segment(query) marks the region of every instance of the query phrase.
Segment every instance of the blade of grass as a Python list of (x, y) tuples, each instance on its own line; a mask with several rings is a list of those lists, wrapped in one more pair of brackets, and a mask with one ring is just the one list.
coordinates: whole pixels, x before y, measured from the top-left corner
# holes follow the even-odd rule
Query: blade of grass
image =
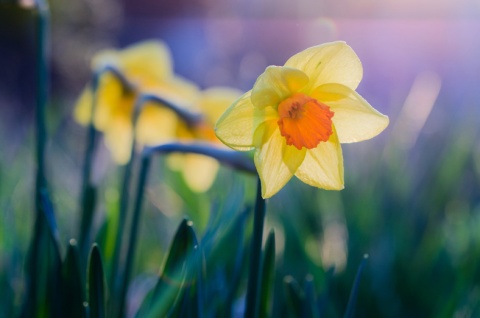
[(303, 292), (300, 287), (297, 281), (291, 276), (286, 276), (284, 279), (285, 294), (287, 307), (291, 317), (302, 317), (303, 311), (303, 305), (305, 297)]
[(313, 277), (312, 275), (307, 275), (304, 286), (305, 294), (305, 298), (303, 312), (304, 312), (303, 317), (320, 318), (320, 314), (315, 293), (315, 290), (313, 282), (314, 282)]
[(90, 317), (93, 318), (102, 318), (106, 317), (106, 286), (104, 270), (102, 258), (100, 251), (97, 244), (93, 244), (89, 257), (88, 268), (88, 284), (87, 288), (88, 292), (88, 298)]
[(61, 317), (61, 305), (63, 296), (61, 292), (61, 262), (59, 238), (59, 233), (56, 222), (53, 206), (45, 189), (40, 192), (42, 206), (41, 213), (46, 231), (47, 236), (45, 239), (47, 258), (46, 256), (47, 269), (47, 302), (49, 306), (50, 313), (52, 317)]
[(368, 258), (368, 254), (365, 254), (358, 268), (353, 286), (350, 295), (348, 303), (344, 317), (347, 318), (352, 318), (354, 317), (356, 302), (358, 294), (358, 289), (362, 272)]
[(84, 296), (84, 285), (81, 278), (82, 277), (80, 269), (80, 256), (76, 241), (71, 239), (68, 246), (66, 256), (62, 266), (61, 275), (62, 273), (62, 293), (63, 297), (62, 306), (62, 317), (81, 318), (85, 317), (85, 309), (83, 305), (85, 297)]
[(45, 191), (41, 191), (39, 198), (39, 203), (36, 221), (35, 222), (34, 232), (30, 246), (28, 268), (29, 281), (24, 305), (21, 316), (24, 317), (31, 317), (45, 315), (53, 317), (60, 317), (61, 311), (60, 274), (61, 260), (58, 239), (58, 230), (56, 226), (53, 209), (50, 201)]
[(240, 286), (244, 267), (246, 248), (244, 248), (244, 240), (246, 224), (249, 218), (252, 208), (246, 208), (238, 217), (231, 230), (229, 234), (223, 241), (229, 244), (232, 244), (229, 242), (235, 242), (236, 253), (235, 258), (232, 279), (229, 285), (229, 289), (225, 303), (225, 308), (220, 312), (224, 312), (224, 315), (231, 315), (231, 310), (237, 293)]
[(162, 272), (149, 301), (147, 317), (163, 317), (168, 312), (175, 308), (173, 305), (182, 288), (191, 286), (195, 271), (195, 266), (199, 264), (194, 263), (195, 250), (198, 246), (198, 241), (192, 227), (192, 223), (186, 220), (183, 220), (176, 233), (173, 240)]

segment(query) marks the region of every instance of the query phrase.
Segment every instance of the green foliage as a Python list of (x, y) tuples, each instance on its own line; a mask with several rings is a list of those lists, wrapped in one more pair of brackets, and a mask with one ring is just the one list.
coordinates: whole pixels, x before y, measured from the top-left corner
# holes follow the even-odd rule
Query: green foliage
[(68, 246), (64, 262), (62, 264), (62, 270), (61, 274), (62, 280), (62, 293), (63, 297), (62, 306), (62, 313), (64, 317), (81, 318), (86, 316), (84, 304), (85, 298), (85, 287), (82, 282), (84, 281), (80, 267), (80, 254), (75, 240), (71, 240)]
[(105, 277), (103, 263), (100, 251), (97, 244), (93, 244), (89, 257), (88, 266), (88, 274), (87, 272), (88, 282), (87, 288), (88, 294), (89, 316), (93, 318), (102, 318), (106, 317), (106, 299), (107, 295)]

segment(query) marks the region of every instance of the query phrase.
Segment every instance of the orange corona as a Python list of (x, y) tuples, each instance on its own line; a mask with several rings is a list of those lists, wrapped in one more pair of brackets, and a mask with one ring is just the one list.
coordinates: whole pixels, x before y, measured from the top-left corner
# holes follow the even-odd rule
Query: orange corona
[(332, 118), (334, 114), (327, 105), (321, 103), (313, 98), (301, 93), (297, 93), (282, 101), (278, 107), (278, 113), (280, 118), (278, 121), (281, 135), (286, 138), (287, 145), (292, 145), (300, 150), (304, 147), (308, 149), (315, 148), (320, 142), (328, 140), (332, 133)]

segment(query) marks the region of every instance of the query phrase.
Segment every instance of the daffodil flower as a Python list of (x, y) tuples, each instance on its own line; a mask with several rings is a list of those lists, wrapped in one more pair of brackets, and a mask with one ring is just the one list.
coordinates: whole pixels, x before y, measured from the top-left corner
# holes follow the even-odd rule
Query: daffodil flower
[[(130, 158), (134, 134), (132, 119), (134, 107), (138, 96), (143, 93), (154, 94), (170, 101), (181, 105), (191, 103), (199, 98), (199, 91), (196, 85), (184, 79), (174, 75), (171, 55), (167, 46), (161, 42), (155, 41), (146, 41), (118, 51), (109, 50), (98, 53), (93, 59), (92, 68), (96, 71), (106, 67), (111, 67), (116, 70), (129, 82), (126, 86), (116, 75), (109, 72), (102, 74), (97, 91), (97, 102), (93, 120), (96, 128), (104, 133), (105, 142), (112, 154), (113, 159), (119, 164), (126, 164)], [(139, 115), (136, 127), (135, 136), (139, 145), (151, 145), (174, 140), (177, 129), (178, 118), (174, 112), (165, 107), (160, 107), (151, 103), (147, 103)], [(87, 86), (82, 93), (75, 108), (75, 117), (78, 122), (85, 125), (89, 123), (92, 111), (93, 93), (91, 87)]]
[[(200, 112), (204, 117), (204, 121), (193, 127), (188, 127), (183, 123), (180, 122), (177, 127), (177, 135), (180, 140), (199, 141), (222, 145), (216, 136), (214, 130), (215, 123), (225, 110), (236, 100), (241, 96), (242, 92), (236, 89), (225, 87), (212, 87), (202, 92), (195, 103), (196, 107), (196, 111)], [(194, 154), (170, 155), (168, 162), (170, 168), (180, 172), (190, 189), (196, 192), (204, 192), (210, 188), (216, 176), (219, 166), (218, 162), (214, 159), (206, 156)]]
[(388, 117), (377, 111), (355, 91), (362, 78), (363, 72), (360, 60), (351, 48), (343, 42), (333, 42), (309, 48), (293, 56), (282, 66), (269, 66), (258, 78), (252, 89), (243, 95), (229, 107), (217, 122), (216, 131), (218, 138), (231, 148), (242, 151), (255, 149), (254, 160), (262, 185), (262, 197), (267, 198), (278, 192), (294, 175), (307, 184), (324, 189), (339, 190), (344, 188), (344, 173), (342, 152), (340, 144), (361, 141), (374, 137), (386, 128), (389, 122)]

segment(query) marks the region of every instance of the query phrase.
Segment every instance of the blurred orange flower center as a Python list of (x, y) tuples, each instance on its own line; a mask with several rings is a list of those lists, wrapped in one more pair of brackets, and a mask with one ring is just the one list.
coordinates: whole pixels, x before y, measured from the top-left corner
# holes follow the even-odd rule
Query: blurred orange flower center
[(334, 114), (327, 105), (320, 103), (315, 99), (301, 93), (297, 93), (284, 100), (278, 105), (278, 113), (280, 118), (277, 122), (279, 126), (281, 135), (285, 137), (287, 145), (292, 145), (300, 150), (304, 147), (308, 149), (314, 148), (322, 141), (327, 141), (333, 132), (332, 127), (332, 118)]

